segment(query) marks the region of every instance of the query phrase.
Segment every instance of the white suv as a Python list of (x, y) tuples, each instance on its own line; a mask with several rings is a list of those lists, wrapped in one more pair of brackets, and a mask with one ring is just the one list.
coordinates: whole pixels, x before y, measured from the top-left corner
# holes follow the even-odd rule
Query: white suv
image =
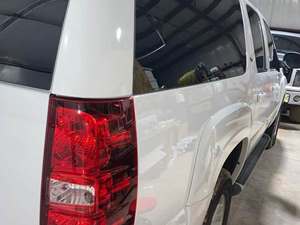
[(0, 167), (0, 222), (6, 225), (207, 225), (226, 225), (229, 211), (231, 196), (240, 192), (260, 155), (275, 143), (279, 120), (279, 113), (285, 91), (286, 79), (279, 71), (279, 63), (268, 26), (259, 12), (249, 2), (242, 0), (87, 0), (1, 0), (0, 5), (0, 144), (1, 148)]

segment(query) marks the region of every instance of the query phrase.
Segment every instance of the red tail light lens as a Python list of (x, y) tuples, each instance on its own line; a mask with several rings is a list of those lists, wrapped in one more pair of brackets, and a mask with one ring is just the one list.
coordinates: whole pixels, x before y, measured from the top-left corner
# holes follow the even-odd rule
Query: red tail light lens
[(77, 100), (51, 96), (50, 99), (45, 152), (41, 210), (41, 225), (129, 225), (134, 224), (134, 215), (132, 206), (137, 196), (137, 153), (133, 99), (109, 100)]

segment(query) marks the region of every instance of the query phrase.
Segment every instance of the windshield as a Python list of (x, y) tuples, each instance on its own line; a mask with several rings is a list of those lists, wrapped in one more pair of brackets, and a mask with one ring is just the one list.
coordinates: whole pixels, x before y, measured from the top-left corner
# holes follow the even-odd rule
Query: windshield
[(300, 53), (300, 36), (299, 34), (277, 33), (273, 33), (274, 41), (277, 48), (277, 51), (284, 54), (290, 52), (296, 52)]

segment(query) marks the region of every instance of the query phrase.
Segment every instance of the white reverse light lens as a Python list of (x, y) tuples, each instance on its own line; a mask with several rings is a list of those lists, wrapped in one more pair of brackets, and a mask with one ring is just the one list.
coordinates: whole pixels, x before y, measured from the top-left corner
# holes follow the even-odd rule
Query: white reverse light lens
[(49, 193), (50, 203), (55, 203), (72, 205), (85, 206), (90, 206), (94, 205), (95, 201), (95, 191), (94, 187), (86, 185), (82, 185), (65, 182), (53, 179), (50, 179), (49, 188)]

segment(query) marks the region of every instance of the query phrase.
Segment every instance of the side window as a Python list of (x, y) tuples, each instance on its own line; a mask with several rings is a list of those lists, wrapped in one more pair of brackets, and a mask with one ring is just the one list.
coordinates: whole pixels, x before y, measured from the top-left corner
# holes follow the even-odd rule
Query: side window
[(189, 1), (177, 0), (147, 0), (143, 1), (136, 1), (136, 21), (134, 79), (133, 90), (134, 94), (138, 94), (193, 85), (215, 81), (239, 76), (245, 73), (246, 63), (246, 56), (245, 41), (243, 21), (239, 0), (224, 0), (220, 1), (210, 0), (205, 1), (201, 0), (193, 0)]
[(258, 72), (263, 72), (267, 71), (266, 66), (266, 55), (265, 51), (264, 38), (262, 30), (262, 26), (260, 18), (256, 11), (252, 9), (252, 8), (248, 6), (247, 9), (250, 20), (250, 22), (252, 33), (253, 40), (254, 44), (254, 48), (256, 60), (256, 63)]
[(271, 70), (278, 69), (279, 67), (278, 62), (279, 64), (278, 58), (276, 52), (276, 50), (272, 35), (268, 25), (265, 21), (265, 29), (266, 29), (268, 44), (267, 42), (269, 53), (269, 58), (270, 68)]

